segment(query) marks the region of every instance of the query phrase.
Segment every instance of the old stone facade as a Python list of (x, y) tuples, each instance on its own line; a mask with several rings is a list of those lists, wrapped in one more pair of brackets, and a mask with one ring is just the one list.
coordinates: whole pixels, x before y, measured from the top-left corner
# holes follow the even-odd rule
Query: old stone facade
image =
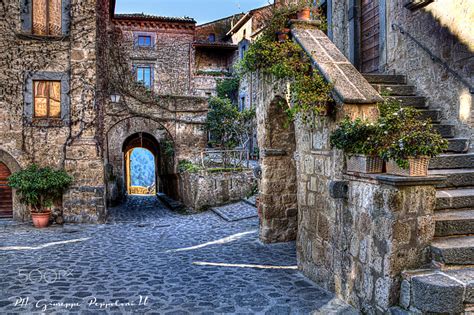
[[(105, 217), (103, 165), (101, 154), (102, 150), (99, 143), (100, 134), (98, 130), (98, 110), (102, 105), (104, 100), (95, 93), (97, 85), (97, 22), (96, 17), (101, 9), (100, 3), (94, 0), (77, 2), (56, 2), (57, 10), (62, 10), (61, 33), (47, 36), (37, 35), (32, 27), (32, 1), (5, 1), (1, 2), (0, 37), (0, 44), (3, 48), (0, 64), (0, 149), (2, 153), (2, 160), (12, 172), (31, 163), (51, 166), (57, 168), (64, 168), (75, 177), (74, 185), (63, 198), (64, 216), (72, 221), (100, 221)], [(33, 90), (34, 81), (59, 81), (61, 88), (61, 115), (56, 118), (42, 117), (35, 117)], [(13, 218), (22, 219), (27, 218), (30, 213), (15, 200), (13, 208)]]
[[(156, 177), (162, 191), (175, 198), (180, 197), (177, 173), (178, 160), (192, 159), (206, 147), (207, 137), (204, 127), (207, 111), (207, 99), (193, 96), (194, 47), (195, 21), (188, 18), (168, 18), (137, 15), (114, 15), (115, 1), (84, 1), (80, 2), (58, 1), (56, 9), (61, 10), (61, 33), (46, 36), (31, 27), (39, 13), (32, 13), (33, 1), (2, 1), (2, 13), (0, 42), (5, 49), (0, 66), (1, 71), (0, 100), (1, 127), (0, 138), (1, 161), (12, 173), (32, 163), (66, 169), (74, 178), (73, 187), (66, 192), (56, 212), (62, 214), (66, 222), (103, 222), (107, 215), (107, 205), (122, 200), (126, 186), (126, 151), (147, 144), (155, 155), (157, 167)], [(134, 90), (117, 81), (117, 69), (121, 66), (123, 71), (123, 77), (132, 76), (148, 89)], [(13, 218), (27, 220), (30, 210), (21, 206), (13, 192)], [(40, 92), (40, 86), (55, 86), (55, 92)], [(117, 45), (125, 49), (119, 51), (124, 63), (117, 62)], [(45, 107), (44, 114), (38, 110)], [(143, 139), (152, 139), (144, 144)]]

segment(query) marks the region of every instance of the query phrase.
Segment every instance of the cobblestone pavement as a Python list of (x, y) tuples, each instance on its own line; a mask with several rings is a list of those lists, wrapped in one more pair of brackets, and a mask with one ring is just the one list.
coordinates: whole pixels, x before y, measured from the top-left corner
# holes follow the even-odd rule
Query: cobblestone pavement
[(35, 229), (28, 225), (0, 221), (0, 314), (29, 314), (33, 313), (84, 314), (110, 313), (115, 314), (210, 314), (214, 313), (307, 314), (313, 312), (350, 314), (351, 310), (330, 294), (308, 281), (296, 271), (295, 243), (264, 245), (258, 241), (257, 218), (228, 223), (211, 211), (186, 217), (166, 210), (154, 197), (132, 197), (126, 205), (111, 210), (110, 223), (103, 225), (77, 225), (53, 226), (44, 230)]
[(227, 221), (235, 221), (252, 218), (258, 216), (257, 208), (243, 201), (231, 204), (213, 208), (211, 210)]

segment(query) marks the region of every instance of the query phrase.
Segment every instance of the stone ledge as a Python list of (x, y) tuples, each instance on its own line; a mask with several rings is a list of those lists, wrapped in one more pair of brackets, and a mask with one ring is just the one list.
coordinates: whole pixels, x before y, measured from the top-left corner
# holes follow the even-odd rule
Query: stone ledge
[(416, 177), (407, 177), (394, 175), (383, 173), (374, 174), (358, 173), (348, 172), (343, 175), (344, 179), (348, 180), (368, 182), (370, 183), (377, 184), (377, 183), (395, 186), (420, 186), (433, 185), (433, 186), (441, 184), (442, 182), (446, 180), (446, 176), (438, 176)]
[(376, 180), (381, 183), (396, 186), (421, 186), (432, 185), (434, 186), (439, 184), (446, 180), (446, 176), (438, 176), (416, 177), (407, 177), (394, 175), (390, 175), (386, 174), (382, 175), (379, 174), (375, 176)]

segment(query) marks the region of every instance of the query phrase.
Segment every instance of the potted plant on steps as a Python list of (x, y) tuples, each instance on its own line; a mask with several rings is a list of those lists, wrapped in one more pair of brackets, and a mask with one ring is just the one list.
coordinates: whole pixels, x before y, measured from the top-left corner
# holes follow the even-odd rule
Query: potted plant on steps
[(30, 207), (32, 219), (34, 226), (38, 228), (43, 228), (48, 226), (51, 213), (51, 207), (55, 201), (60, 200), (64, 191), (73, 183), (73, 178), (67, 174), (64, 170), (55, 170), (49, 167), (40, 168), (39, 166), (33, 164), (28, 167), (11, 175), (8, 180), (8, 185), (15, 189), (20, 198), (20, 202)]
[(448, 141), (441, 136), (433, 127), (430, 121), (421, 119), (419, 110), (411, 107), (402, 107), (399, 102), (394, 100), (383, 103), (380, 107), (381, 116), (379, 120), (384, 132), (383, 143), (381, 151), (381, 155), (387, 162), (387, 173), (390, 174), (404, 176), (427, 176), (430, 158), (434, 157), (442, 153), (448, 149)]
[(364, 173), (382, 173), (383, 169), (383, 161), (379, 156), (379, 150), (381, 141), (380, 134), (380, 130), (378, 124), (373, 122), (364, 121), (359, 118), (354, 120), (346, 117), (339, 125), (337, 129), (332, 134), (330, 140), (331, 146), (344, 151), (346, 155), (346, 166), (347, 172)]
[(300, 4), (300, 7), (297, 13), (297, 18), (298, 20), (307, 21), (311, 20), (311, 6), (312, 8), (311, 2), (307, 0), (303, 0)]

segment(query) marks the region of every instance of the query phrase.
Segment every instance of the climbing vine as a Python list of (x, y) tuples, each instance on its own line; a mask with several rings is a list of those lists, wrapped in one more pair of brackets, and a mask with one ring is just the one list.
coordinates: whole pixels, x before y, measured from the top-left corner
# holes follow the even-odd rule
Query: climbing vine
[(314, 126), (315, 122), (314, 116), (327, 113), (327, 104), (332, 101), (331, 93), (332, 85), (326, 82), (319, 72), (312, 67), (310, 59), (301, 47), (289, 38), (288, 22), (301, 7), (301, 4), (292, 6), (275, 9), (262, 36), (255, 41), (250, 47), (239, 66), (243, 74), (259, 71), (264, 74), (268, 74), (273, 76), (277, 79), (290, 80), (290, 89), (292, 104), (285, 109), (290, 122), (298, 118), (307, 125)]

